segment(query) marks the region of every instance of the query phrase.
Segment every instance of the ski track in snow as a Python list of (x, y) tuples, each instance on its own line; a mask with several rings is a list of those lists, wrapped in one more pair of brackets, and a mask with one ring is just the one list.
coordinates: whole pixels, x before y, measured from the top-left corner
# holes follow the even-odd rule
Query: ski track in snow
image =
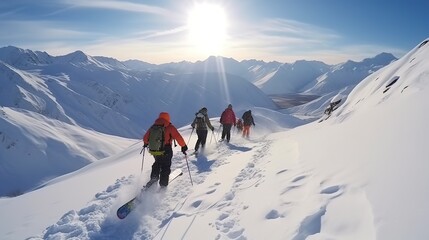
[[(184, 174), (169, 185), (168, 191), (163, 191), (158, 188), (150, 189), (137, 208), (123, 221), (116, 218), (116, 209), (125, 202), (118, 194), (128, 188), (132, 188), (135, 176), (124, 177), (118, 180), (104, 191), (96, 194), (94, 199), (79, 211), (72, 210), (68, 212), (56, 223), (46, 229), (42, 236), (33, 237), (29, 239), (67, 239), (71, 238), (90, 239), (162, 239), (170, 224), (174, 219), (184, 217), (192, 217), (194, 221), (198, 214), (211, 210), (217, 210), (219, 216), (210, 224), (218, 233), (216, 239), (246, 239), (246, 228), (240, 222), (240, 215), (250, 207), (242, 200), (237, 200), (235, 196), (244, 191), (253, 189), (264, 183), (266, 176), (262, 167), (272, 161), (267, 154), (272, 144), (270, 140), (262, 138), (257, 141), (241, 142), (237, 145), (228, 143), (216, 143), (216, 147), (197, 157), (188, 155), (188, 161), (194, 185), (203, 184), (207, 176), (223, 165), (230, 163), (227, 157), (237, 154), (246, 154), (249, 150), (253, 152), (245, 166), (234, 178), (231, 188), (223, 193), (221, 183), (217, 182), (210, 184), (201, 192), (193, 192), (185, 158), (181, 153), (174, 154), (172, 169), (180, 168), (184, 170)], [(327, 180), (317, 181), (311, 173), (305, 172), (301, 166), (295, 163), (288, 168), (279, 169), (275, 176), (284, 179), (290, 179), (278, 196), (271, 196), (281, 202), (280, 208), (268, 210), (265, 215), (265, 221), (271, 221), (281, 218), (290, 219), (290, 223), (295, 223), (294, 230), (290, 238), (296, 240), (303, 240), (310, 236), (321, 232), (322, 219), (331, 200), (341, 196), (345, 190), (345, 185), (326, 185)], [(223, 194), (218, 201), (212, 202), (211, 194)], [(315, 210), (308, 213), (308, 209)]]

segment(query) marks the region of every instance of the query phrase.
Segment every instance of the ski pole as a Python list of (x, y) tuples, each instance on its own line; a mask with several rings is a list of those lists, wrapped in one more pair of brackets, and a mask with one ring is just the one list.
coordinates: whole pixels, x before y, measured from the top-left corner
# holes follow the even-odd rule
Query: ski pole
[(185, 154), (185, 157), (187, 165), (189, 175), (191, 183), (191, 184), (193, 187), (193, 183), (191, 175), (189, 166), (188, 161), (187, 154)]
[(140, 154), (144, 154), (142, 156), (142, 161), (141, 172), (142, 174), (144, 162), (145, 148), (146, 147), (143, 147), (140, 153)]
[(192, 130), (188, 140), (187, 144), (188, 146), (192, 135), (194, 131), (194, 128), (192, 128)]
[[(221, 134), (222, 132), (221, 131), (221, 127), (223, 130), (223, 124), (220, 124), (218, 129), (218, 133)], [(218, 134), (217, 138), (219, 136)], [(220, 139), (219, 138), (219, 140), (220, 140)]]

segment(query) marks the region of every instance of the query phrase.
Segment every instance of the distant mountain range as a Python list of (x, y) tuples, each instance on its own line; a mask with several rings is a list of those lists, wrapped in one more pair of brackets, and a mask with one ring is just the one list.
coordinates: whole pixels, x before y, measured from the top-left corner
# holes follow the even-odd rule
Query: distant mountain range
[(223, 72), (241, 77), (253, 83), (267, 94), (304, 93), (318, 95), (322, 95), (337, 90), (338, 85), (344, 87), (357, 84), (361, 80), (370, 74), (398, 59), (390, 53), (381, 53), (372, 58), (367, 58), (360, 62), (350, 61), (335, 65), (329, 65), (319, 61), (311, 61), (301, 60), (293, 63), (267, 62), (255, 60), (244, 60), (239, 62), (231, 58), (215, 57), (210, 57), (204, 61), (198, 61), (194, 63), (185, 61), (174, 63), (169, 63), (156, 65), (138, 60), (129, 60), (121, 62), (113, 58), (103, 57), (99, 56), (91, 57), (80, 51), (75, 52), (64, 56), (54, 57), (45, 52), (26, 50), (10, 46), (8, 47), (0, 48), (0, 60), (15, 67), (24, 69), (27, 67), (46, 64), (65, 63), (71, 63), (79, 65), (91, 63), (102, 68), (110, 70), (117, 70), (161, 72), (176, 74), (201, 73), (210, 73)]
[[(298, 93), (321, 96), (324, 100), (346, 87), (350, 89), (369, 74), (397, 59), (393, 55), (384, 53), (360, 62), (349, 61), (343, 64), (333, 66), (317, 61), (298, 61), (292, 64), (251, 60), (237, 61), (230, 58), (210, 57), (204, 61), (170, 63), (157, 65), (136, 60), (122, 61), (102, 56), (89, 56), (80, 50), (63, 56), (52, 56), (45, 52), (35, 51), (10, 46), (0, 48), (0, 159), (0, 182), (10, 181), (8, 189), (0, 189), (0, 196), (8, 193), (15, 185), (30, 188), (42, 180), (75, 170), (91, 162), (115, 153), (116, 149), (106, 138), (106, 134), (119, 137), (139, 139), (161, 111), (168, 111), (175, 126), (187, 126), (193, 119), (194, 113), (204, 106), (210, 105), (209, 117), (218, 117), (229, 103), (233, 105), (238, 117), (246, 110), (257, 107), (278, 110), (277, 106), (267, 94)], [(29, 163), (46, 165), (46, 172), (34, 174), (33, 178), (24, 178), (31, 182), (19, 183), (18, 178), (29, 173), (21, 171), (19, 166)], [(50, 165), (56, 162), (68, 162), (61, 173), (51, 171)], [(80, 138), (85, 138), (84, 143), (97, 145), (97, 151), (88, 149), (84, 144), (80, 144)], [(56, 154), (57, 149), (63, 149), (63, 155)], [(71, 142), (65, 143), (60, 140), (66, 138)], [(297, 123), (302, 120), (296, 119), (290, 122)], [(128, 142), (119, 138), (119, 142)], [(323, 103), (319, 101), (318, 108)]]
[(210, 57), (204, 61), (199, 61), (195, 63), (188, 62), (172, 63), (157, 65), (151, 64), (136, 60), (125, 61), (124, 63), (128, 68), (136, 70), (141, 69), (165, 71), (177, 74), (181, 73), (225, 72), (229, 74), (236, 75), (246, 79), (253, 83), (265, 93), (270, 94), (300, 93), (321, 96), (348, 86), (355, 85), (367, 76), (398, 59), (390, 53), (381, 53), (372, 58), (368, 58), (359, 62), (349, 61), (335, 65), (329, 65), (319, 61), (312, 61), (300, 60), (293, 63), (267, 62), (255, 60), (244, 60), (239, 62), (231, 58), (214, 57)]
[[(348, 61), (342, 64), (330, 65), (317, 61), (307, 61), (303, 60), (292, 63), (267, 62), (254, 60), (246, 60), (239, 62), (231, 58), (210, 57), (204, 61), (170, 63), (157, 65), (135, 60), (123, 61), (101, 56), (90, 56), (80, 51), (61, 56), (54, 57), (45, 52), (26, 50), (11, 46), (0, 48), (0, 75), (2, 83), (0, 105), (28, 110), (69, 123), (73, 123), (105, 133), (127, 137), (138, 137), (150, 123), (144, 116), (149, 116), (158, 110), (151, 107), (151, 101), (165, 101), (165, 110), (175, 114), (190, 114), (207, 102), (219, 101), (219, 107), (210, 111), (217, 116), (229, 102), (241, 109), (260, 105), (262, 98), (265, 105), (258, 107), (277, 108), (266, 94), (276, 94), (297, 93), (321, 96), (355, 85), (368, 75), (397, 59), (392, 54), (384, 53), (360, 62)], [(229, 92), (228, 84), (243, 84), (237, 89), (248, 89), (248, 94)], [(178, 107), (178, 99), (182, 99), (187, 108)], [(116, 130), (109, 121), (125, 127)], [(182, 87), (179, 81), (185, 83), (186, 87)], [(94, 123), (94, 119), (101, 120)]]

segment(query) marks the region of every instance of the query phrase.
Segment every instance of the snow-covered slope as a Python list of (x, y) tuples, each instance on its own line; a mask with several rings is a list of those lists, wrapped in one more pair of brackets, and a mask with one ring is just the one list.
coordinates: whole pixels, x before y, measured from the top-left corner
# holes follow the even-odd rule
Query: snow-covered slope
[(396, 58), (392, 54), (382, 53), (372, 58), (365, 59), (360, 62), (348, 61), (344, 63), (333, 66), (329, 71), (318, 77), (313, 81), (304, 87), (304, 93), (307, 94), (317, 95), (321, 96), (334, 91), (338, 91), (339, 89), (343, 89), (349, 86), (353, 87), (369, 75), (375, 72), (381, 68), (396, 60)]
[[(182, 118), (178, 118), (176, 114), (189, 114), (190, 118), (202, 105), (200, 98), (204, 96), (205, 101), (218, 102), (210, 112), (218, 116), (229, 103), (246, 108), (250, 106), (257, 106), (269, 108), (276, 108), (273, 102), (259, 89), (245, 81), (238, 80), (240, 75), (231, 75), (224, 72), (216, 73), (216, 70), (226, 67), (233, 72), (235, 68), (240, 71), (239, 63), (231, 59), (221, 58), (211, 58), (204, 62), (195, 63), (190, 72), (185, 71), (177, 74), (127, 69), (124, 65), (113, 59), (101, 57), (91, 57), (80, 51), (57, 57), (46, 57), (49, 61), (36, 58), (40, 53), (12, 47), (0, 48), (0, 75), (3, 86), (0, 90), (0, 103), (4, 106), (15, 107), (37, 112), (46, 116), (99, 131), (104, 133), (127, 137), (140, 137), (143, 131), (151, 125), (153, 117), (161, 111), (169, 111), (174, 119), (180, 119), (174, 123), (181, 125), (188, 123), (191, 119), (181, 122)], [(213, 87), (222, 92), (210, 91), (215, 94), (204, 95), (205, 87)], [(229, 84), (243, 84), (243, 86), (229, 87)], [(242, 90), (251, 91), (252, 98)], [(185, 104), (170, 104), (178, 100)], [(157, 103), (162, 101), (168, 101), (161, 105)], [(192, 84), (199, 87), (187, 87)], [(27, 66), (21, 70), (19, 66)], [(206, 75), (204, 70), (210, 70)]]
[(263, 91), (268, 94), (275, 94), (296, 93), (301, 92), (301, 89), (316, 78), (329, 70), (329, 66), (321, 62), (315, 61), (305, 61), (297, 61), (292, 64), (284, 64), (278, 68), (276, 72), (274, 72), (255, 82), (255, 85), (259, 87)]
[(0, 196), (16, 196), (40, 185), (45, 181), (62, 175), (78, 169), (97, 160), (101, 159), (119, 152), (136, 142), (132, 140), (104, 134), (65, 123), (61, 121), (46, 117), (31, 111), (2, 107), (0, 117), (0, 157), (1, 161), (0, 166)]
[(322, 96), (341, 90), (347, 87), (354, 86), (367, 76), (397, 59), (392, 54), (382, 53), (374, 57), (365, 59), (360, 62), (349, 61), (333, 66), (328, 65), (321, 62), (313, 61), (298, 61), (292, 64), (284, 64), (275, 71), (272, 71), (266, 74), (254, 83), (263, 91), (268, 94), (304, 93), (302, 94)]
[[(54, 180), (37, 190), (17, 197), (0, 199), (0, 234), (5, 239), (62, 239), (251, 239), (315, 239), (379, 239), (383, 240), (428, 239), (427, 225), (429, 213), (427, 205), (429, 182), (429, 151), (426, 145), (429, 140), (428, 115), (429, 101), (429, 43), (410, 50), (407, 55), (363, 80), (349, 95), (346, 102), (327, 120), (289, 129), (293, 120), (288, 116), (256, 108), (251, 111), (255, 113), (256, 128), (252, 128), (251, 139), (247, 140), (234, 134), (229, 144), (215, 142), (219, 137), (218, 132), (209, 134), (206, 154), (185, 157), (176, 147), (172, 166), (190, 172), (177, 179), (164, 192), (156, 187), (142, 196), (142, 202), (134, 212), (124, 220), (118, 220), (115, 215), (116, 209), (135, 194), (148, 177), (153, 158), (146, 153), (144, 158), (140, 155), (141, 143), (132, 146), (122, 153), (99, 161), (73, 173)], [(196, 139), (188, 125), (179, 130), (192, 147)], [(268, 119), (279, 126), (275, 129), (265, 128)], [(212, 120), (218, 130), (217, 119)], [(190, 175), (195, 183), (191, 187)]]
[(248, 70), (250, 74), (250, 81), (253, 82), (257, 81), (261, 79), (264, 79), (266, 76), (271, 75), (283, 64), (275, 61), (266, 63), (266, 62), (259, 60), (244, 60), (240, 62), (240, 63), (244, 65)]
[[(188, 124), (193, 120), (194, 113), (204, 106), (210, 105), (209, 112), (212, 117), (219, 116), (230, 102), (238, 113), (252, 107), (275, 109), (275, 104), (260, 90), (248, 81), (236, 76), (227, 74), (207, 73), (172, 74), (163, 72), (141, 71), (129, 69), (118, 61), (110, 58), (88, 56), (80, 50), (63, 56), (53, 57), (45, 53), (11, 47), (0, 48), (0, 104), (9, 115), (16, 111), (29, 119), (24, 122), (19, 122), (21, 116), (13, 115), (18, 119), (8, 116), (15, 124), (5, 119), (6, 115), (0, 115), (3, 124), (0, 130), (4, 137), (4, 144), (0, 146), (0, 156), (4, 157), (0, 162), (1, 180), (9, 179), (0, 188), (0, 196), (15, 195), (25, 192), (49, 179), (75, 170), (91, 162), (117, 152), (118, 148), (112, 148), (109, 140), (103, 141), (98, 150), (90, 150), (70, 148), (68, 143), (64, 143), (52, 136), (70, 135), (68, 131), (64, 132), (64, 128), (78, 129), (83, 128), (105, 134), (136, 139), (141, 137), (161, 111), (169, 111), (174, 123), (180, 126)], [(11, 129), (33, 129), (33, 125), (19, 125), (27, 123), (38, 123), (43, 126), (45, 121), (57, 126), (64, 123), (66, 127), (41, 128), (40, 132), (15, 131), (11, 133)], [(67, 142), (80, 140), (97, 146), (96, 139), (87, 134), (75, 133), (82, 136), (71, 137)], [(29, 177), (22, 179), (22, 175), (31, 171), (32, 164), (40, 164), (45, 169), (40, 168)], [(62, 166), (61, 170), (51, 168), (52, 162)], [(39, 147), (48, 138), (52, 143)], [(39, 140), (34, 140), (45, 134), (49, 132), (49, 137), (43, 137)], [(13, 145), (7, 139), (12, 139)]]

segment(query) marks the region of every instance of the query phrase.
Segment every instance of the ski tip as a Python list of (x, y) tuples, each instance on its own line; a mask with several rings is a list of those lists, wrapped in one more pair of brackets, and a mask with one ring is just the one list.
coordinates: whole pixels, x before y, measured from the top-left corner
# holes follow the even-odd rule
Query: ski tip
[(127, 215), (125, 215), (121, 213), (118, 211), (117, 213), (117, 217), (120, 219), (124, 219)]

